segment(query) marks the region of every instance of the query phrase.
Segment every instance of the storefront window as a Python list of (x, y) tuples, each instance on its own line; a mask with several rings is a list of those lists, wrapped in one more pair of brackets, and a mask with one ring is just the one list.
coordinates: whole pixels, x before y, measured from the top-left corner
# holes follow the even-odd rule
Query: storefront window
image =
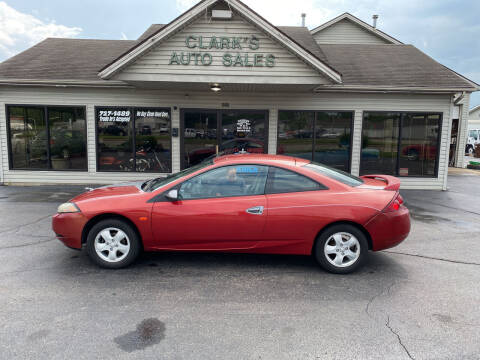
[(217, 111), (186, 111), (184, 114), (183, 140), (184, 146), (184, 160), (183, 167), (186, 168), (201, 163), (202, 161), (216, 153), (217, 137)]
[(170, 109), (146, 108), (106, 107), (96, 109), (98, 141), (98, 170), (103, 171), (126, 171), (149, 172), (171, 172)]
[(278, 128), (277, 154), (281, 154), (303, 158), (308, 160), (312, 160), (313, 129), (313, 125), (315, 116), (315, 112), (299, 111), (279, 111)]
[(438, 144), (440, 132), (441, 114), (401, 113), (389, 113), (371, 112), (364, 114), (362, 137), (362, 149), (360, 169), (360, 174), (382, 173), (397, 176), (420, 176), (435, 177), (438, 158)]
[(9, 126), (11, 165), (11, 169), (51, 170), (87, 170), (86, 149), (86, 132), (85, 109), (81, 107), (47, 107), (25, 106), (8, 106)]
[(350, 167), (350, 156), (351, 130), (353, 115), (351, 112), (317, 112), (317, 117), (315, 125), (314, 160), (314, 161), (325, 164), (334, 168), (348, 172)]
[(52, 108), (48, 107), (48, 115), (50, 135), (50, 147), (51, 165), (54, 170), (70, 169), (87, 169), (86, 134), (86, 125), (85, 112), (83, 108)]
[(331, 112), (321, 111), (317, 112), (309, 111), (280, 111), (278, 125), (277, 154), (282, 154), (289, 155), (319, 162), (336, 168), (345, 171), (349, 171), (350, 165), (350, 154), (351, 130), (353, 114), (350, 112)]
[(398, 139), (399, 135), (400, 113), (365, 113), (363, 122), (361, 160), (360, 173), (363, 174), (380, 173), (381, 174), (396, 175), (397, 171)]

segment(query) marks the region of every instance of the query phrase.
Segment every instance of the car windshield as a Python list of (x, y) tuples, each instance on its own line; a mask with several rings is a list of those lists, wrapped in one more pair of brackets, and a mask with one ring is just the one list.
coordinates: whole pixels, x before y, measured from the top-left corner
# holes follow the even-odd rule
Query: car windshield
[(166, 177), (161, 177), (152, 179), (143, 183), (141, 187), (143, 191), (149, 192), (153, 191), (174, 181), (180, 178), (188, 175), (196, 171), (211, 165), (213, 164), (213, 158), (209, 158), (199, 164), (170, 175)]
[(315, 172), (328, 177), (335, 180), (347, 185), (354, 187), (363, 184), (363, 180), (360, 178), (352, 175), (346, 172), (336, 169), (327, 166), (316, 162), (312, 162), (303, 166)]

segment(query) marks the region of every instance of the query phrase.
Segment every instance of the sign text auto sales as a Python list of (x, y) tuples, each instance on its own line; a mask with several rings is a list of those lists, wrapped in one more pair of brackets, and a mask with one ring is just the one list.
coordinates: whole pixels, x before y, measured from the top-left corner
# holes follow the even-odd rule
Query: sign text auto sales
[[(260, 50), (260, 40), (254, 35), (243, 37), (212, 36), (208, 37), (193, 35), (188, 35), (185, 39), (185, 46), (190, 50), (181, 52), (173, 51), (170, 57), (169, 65), (202, 65), (206, 66), (211, 65), (215, 61), (220, 61), (223, 66), (228, 67), (271, 67), (275, 66), (275, 58), (274, 54), (257, 53), (250, 52)], [(214, 58), (211, 51), (222, 50), (224, 51), (220, 59)]]

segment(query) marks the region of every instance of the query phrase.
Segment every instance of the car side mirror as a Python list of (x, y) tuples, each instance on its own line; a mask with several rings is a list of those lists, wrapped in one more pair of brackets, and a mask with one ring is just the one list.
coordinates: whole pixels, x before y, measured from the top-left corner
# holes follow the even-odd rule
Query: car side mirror
[(176, 189), (175, 189), (168, 191), (165, 195), (165, 196), (168, 200), (174, 202), (172, 201), (177, 201), (179, 199), (178, 194), (178, 190)]

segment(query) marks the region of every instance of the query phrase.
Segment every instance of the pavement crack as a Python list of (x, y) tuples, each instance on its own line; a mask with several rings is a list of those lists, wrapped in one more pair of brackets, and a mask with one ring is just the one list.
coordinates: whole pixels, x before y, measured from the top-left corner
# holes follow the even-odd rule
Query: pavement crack
[(52, 215), (48, 214), (50, 215), (45, 216), (28, 223), (17, 226), (16, 227), (1, 231), (0, 230), (0, 234), (11, 233), (9, 232), (17, 233), (23, 228), (27, 226), (34, 225), (52, 216)]
[(395, 331), (390, 325), (390, 316), (387, 316), (387, 321), (385, 325), (390, 331), (393, 334), (397, 337), (398, 342), (410, 359), (414, 360), (414, 358), (408, 350), (404, 343), (403, 343), (401, 338), (398, 332)]
[(19, 248), (24, 247), (31, 246), (39, 244), (41, 244), (55, 240), (57, 239), (55, 238), (49, 238), (49, 239), (37, 242), (30, 243), (24, 244), (14, 245), (10, 246), (0, 247), (0, 250), (7, 249), (15, 248)]
[(432, 257), (423, 255), (404, 253), (405, 252), (400, 252), (384, 250), (382, 252), (407, 256), (416, 257), (427, 259), (440, 261), (458, 264), (467, 265), (473, 265), (480, 266), (480, 263), (470, 262), (461, 261), (442, 258)]
[(398, 283), (396, 282), (391, 283), (391, 284), (384, 288), (378, 293), (371, 298), (368, 302), (365, 308), (365, 312), (369, 317), (373, 318), (369, 311), (371, 306), (375, 299), (376, 299), (386, 293), (389, 295), (390, 295), (391, 289)]

